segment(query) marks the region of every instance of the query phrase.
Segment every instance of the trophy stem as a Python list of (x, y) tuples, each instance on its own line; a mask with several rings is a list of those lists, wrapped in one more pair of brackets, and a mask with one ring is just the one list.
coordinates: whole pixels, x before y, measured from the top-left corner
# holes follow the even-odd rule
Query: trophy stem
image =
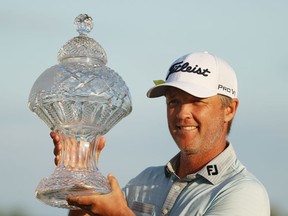
[[(97, 167), (97, 162), (96, 153), (99, 140), (99, 136), (89, 136), (80, 135), (74, 131), (76, 135), (72, 135), (66, 132), (69, 130), (58, 129), (60, 137), (60, 142), (62, 146), (60, 162), (52, 174), (47, 178), (42, 179), (36, 189), (35, 194), (38, 199), (47, 204), (54, 207), (73, 209), (77, 208), (69, 205), (66, 200), (68, 196), (80, 196), (98, 194), (105, 194), (110, 192), (110, 186), (107, 179), (103, 176)], [(71, 133), (71, 128), (69, 128), (70, 133)]]
[(98, 171), (96, 154), (100, 135), (96, 135), (96, 129), (83, 126), (79, 129), (76, 127), (70, 126), (68, 127), (64, 127), (57, 129), (60, 135), (60, 142), (62, 145), (62, 149), (61, 154), (60, 161), (58, 166), (63, 169), (64, 167), (72, 171), (82, 171), (80, 170), (92, 172)]

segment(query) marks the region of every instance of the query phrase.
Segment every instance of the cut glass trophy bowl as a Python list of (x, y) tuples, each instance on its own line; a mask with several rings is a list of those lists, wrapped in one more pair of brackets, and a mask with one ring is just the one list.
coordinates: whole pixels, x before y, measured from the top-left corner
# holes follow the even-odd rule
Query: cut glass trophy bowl
[(107, 60), (106, 53), (99, 43), (86, 35), (93, 29), (93, 19), (84, 13), (76, 17), (74, 24), (80, 36), (72, 38), (58, 52), (58, 63), (44, 71), (35, 82), (30, 93), (28, 105), (31, 111), (43, 120), (51, 130), (57, 130), (59, 134), (62, 147), (60, 157), (60, 161), (55, 170), (50, 176), (41, 180), (35, 191), (36, 197), (50, 206), (64, 208), (75, 209), (76, 207), (70, 206), (65, 199), (69, 196), (75, 196), (110, 193), (110, 187), (106, 178), (102, 175), (97, 166), (96, 154), (98, 141), (100, 136), (106, 133), (118, 122), (132, 111), (131, 97), (128, 88), (122, 78), (114, 71), (106, 66)]

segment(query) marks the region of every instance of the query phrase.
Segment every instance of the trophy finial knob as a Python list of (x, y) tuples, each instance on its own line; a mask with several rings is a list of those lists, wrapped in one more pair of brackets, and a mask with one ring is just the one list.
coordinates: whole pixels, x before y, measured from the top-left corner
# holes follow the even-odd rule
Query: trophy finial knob
[(85, 14), (81, 14), (76, 17), (74, 21), (74, 25), (76, 29), (79, 34), (77, 37), (74, 37), (68, 41), (62, 46), (58, 52), (57, 58), (58, 62), (70, 61), (79, 62), (88, 62), (99, 65), (107, 64), (107, 57), (105, 51), (98, 42), (91, 38), (87, 35), (93, 28), (93, 19), (89, 15)]
[(87, 34), (93, 29), (93, 21), (92, 17), (88, 16), (90, 15), (85, 14), (82, 14), (78, 15), (75, 19), (74, 24), (76, 28), (77, 31), (80, 35)]

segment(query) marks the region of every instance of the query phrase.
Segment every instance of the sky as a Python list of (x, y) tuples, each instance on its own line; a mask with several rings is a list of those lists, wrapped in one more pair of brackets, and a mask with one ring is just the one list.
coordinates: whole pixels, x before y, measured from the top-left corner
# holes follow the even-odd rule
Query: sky
[(283, 216), (288, 214), (287, 195), (288, 173), (287, 169), (288, 135), (287, 125), (288, 95), (287, 51), (288, 26), (288, 0), (256, 0), (252, 1), (220, 0), (179, 0), (111, 1), (84, 0), (38, 1), (34, 0), (18, 1), (12, 0), (8, 1), (0, 0), (0, 39), (1, 81), (0, 132), (2, 140), (0, 146), (0, 169), (1, 173), (0, 184), (0, 209), (10, 210), (14, 208), (21, 210), (30, 216), (67, 215), (67, 210), (51, 207), (42, 203), (34, 197), (34, 190), (41, 179), (51, 174), (55, 170), (52, 140), (49, 136), (50, 130), (40, 119), (29, 110), (27, 104), (30, 91), (33, 84), (43, 71), (57, 63), (56, 58), (58, 51), (65, 42), (78, 35), (73, 25), (75, 17), (83, 12), (89, 14), (94, 19), (94, 28), (89, 35), (102, 45), (107, 54), (108, 60), (107, 66), (116, 71), (125, 81), (131, 92), (133, 103), (133, 112), (122, 120), (105, 135), (107, 141), (99, 162), (99, 168), (104, 175), (111, 173), (116, 176), (122, 186), (148, 166), (163, 165), (178, 152), (167, 128), (165, 103), (163, 98), (151, 99), (146, 98), (146, 91), (153, 86), (154, 79), (164, 79), (170, 64), (179, 57), (190, 52), (207, 51), (224, 59), (235, 69), (238, 79), (240, 104), (229, 138), (240, 160), (266, 187), (273, 207), (281, 210)]

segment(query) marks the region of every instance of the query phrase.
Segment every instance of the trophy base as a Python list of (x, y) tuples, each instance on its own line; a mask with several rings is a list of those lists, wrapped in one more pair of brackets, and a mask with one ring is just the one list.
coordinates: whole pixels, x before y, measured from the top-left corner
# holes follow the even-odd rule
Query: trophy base
[(98, 171), (94, 172), (74, 171), (59, 170), (56, 168), (55, 172), (47, 178), (43, 178), (40, 182), (35, 191), (36, 198), (48, 205), (53, 207), (64, 208), (75, 210), (80, 208), (73, 206), (69, 205), (66, 200), (68, 196), (84, 196), (104, 194), (111, 192), (110, 186), (107, 179)]

